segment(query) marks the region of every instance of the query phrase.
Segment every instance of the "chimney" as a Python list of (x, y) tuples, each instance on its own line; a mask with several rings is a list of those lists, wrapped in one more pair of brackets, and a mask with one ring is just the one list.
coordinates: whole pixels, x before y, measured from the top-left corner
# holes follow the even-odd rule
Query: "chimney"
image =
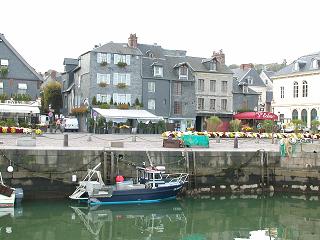
[(219, 63), (223, 65), (225, 65), (225, 54), (224, 54), (222, 49), (218, 52), (213, 51), (213, 53), (212, 57), (216, 58)]
[(133, 48), (137, 48), (137, 43), (138, 45), (137, 40), (136, 34), (130, 34), (130, 37), (128, 39), (128, 46)]
[(240, 65), (240, 69), (245, 70), (254, 68), (254, 65), (251, 63), (247, 64), (242, 64)]
[(57, 72), (54, 70), (52, 70), (51, 74), (51, 78), (54, 80), (56, 80), (56, 76)]

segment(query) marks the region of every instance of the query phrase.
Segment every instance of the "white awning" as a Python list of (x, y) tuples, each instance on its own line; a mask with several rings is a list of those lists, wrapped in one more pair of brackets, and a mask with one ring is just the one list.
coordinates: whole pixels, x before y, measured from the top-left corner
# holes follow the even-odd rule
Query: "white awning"
[(39, 107), (38, 106), (24, 105), (4, 104), (0, 104), (0, 113), (13, 113), (34, 114), (40, 113)]
[(107, 109), (93, 108), (93, 110), (104, 117), (108, 120), (112, 120), (116, 122), (123, 122), (127, 120), (128, 119), (136, 119), (139, 121), (145, 122), (149, 121), (154, 122), (158, 122), (159, 120), (163, 120), (163, 117), (159, 116), (157, 116), (145, 110), (131, 110), (111, 109)]

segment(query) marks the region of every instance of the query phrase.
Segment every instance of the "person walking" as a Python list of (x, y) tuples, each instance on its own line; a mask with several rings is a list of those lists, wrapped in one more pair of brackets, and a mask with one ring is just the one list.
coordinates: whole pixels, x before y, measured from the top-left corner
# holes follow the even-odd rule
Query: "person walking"
[(59, 130), (62, 134), (61, 125), (61, 121), (59, 118), (56, 120), (56, 124), (55, 133), (56, 133), (58, 129), (59, 129)]

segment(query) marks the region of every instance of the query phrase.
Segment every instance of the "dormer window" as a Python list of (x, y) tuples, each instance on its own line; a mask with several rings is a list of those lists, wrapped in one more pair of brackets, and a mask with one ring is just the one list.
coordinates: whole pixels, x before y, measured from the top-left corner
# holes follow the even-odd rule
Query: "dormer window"
[(186, 65), (182, 65), (184, 66), (180, 66), (179, 69), (179, 79), (188, 79), (188, 69)]
[(163, 77), (163, 67), (161, 66), (154, 66), (154, 77)]
[(217, 71), (217, 65), (216, 61), (210, 61), (209, 64), (209, 70), (212, 71)]
[(312, 62), (312, 69), (318, 69), (319, 67), (318, 60), (316, 59), (315, 58)]
[(250, 75), (249, 77), (248, 75), (247, 80), (248, 85), (252, 85), (253, 83), (253, 79)]
[(297, 71), (299, 71), (299, 62), (295, 62), (294, 66), (294, 70)]
[(147, 57), (152, 58), (154, 58), (154, 54), (150, 51), (152, 50), (148, 50), (146, 53)]

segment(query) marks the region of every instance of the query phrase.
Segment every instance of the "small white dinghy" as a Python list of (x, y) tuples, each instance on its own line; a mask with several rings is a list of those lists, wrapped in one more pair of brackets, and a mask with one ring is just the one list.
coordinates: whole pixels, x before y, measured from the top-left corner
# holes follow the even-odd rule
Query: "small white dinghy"
[(7, 186), (4, 184), (1, 173), (0, 171), (0, 207), (14, 207), (15, 199), (15, 189)]

